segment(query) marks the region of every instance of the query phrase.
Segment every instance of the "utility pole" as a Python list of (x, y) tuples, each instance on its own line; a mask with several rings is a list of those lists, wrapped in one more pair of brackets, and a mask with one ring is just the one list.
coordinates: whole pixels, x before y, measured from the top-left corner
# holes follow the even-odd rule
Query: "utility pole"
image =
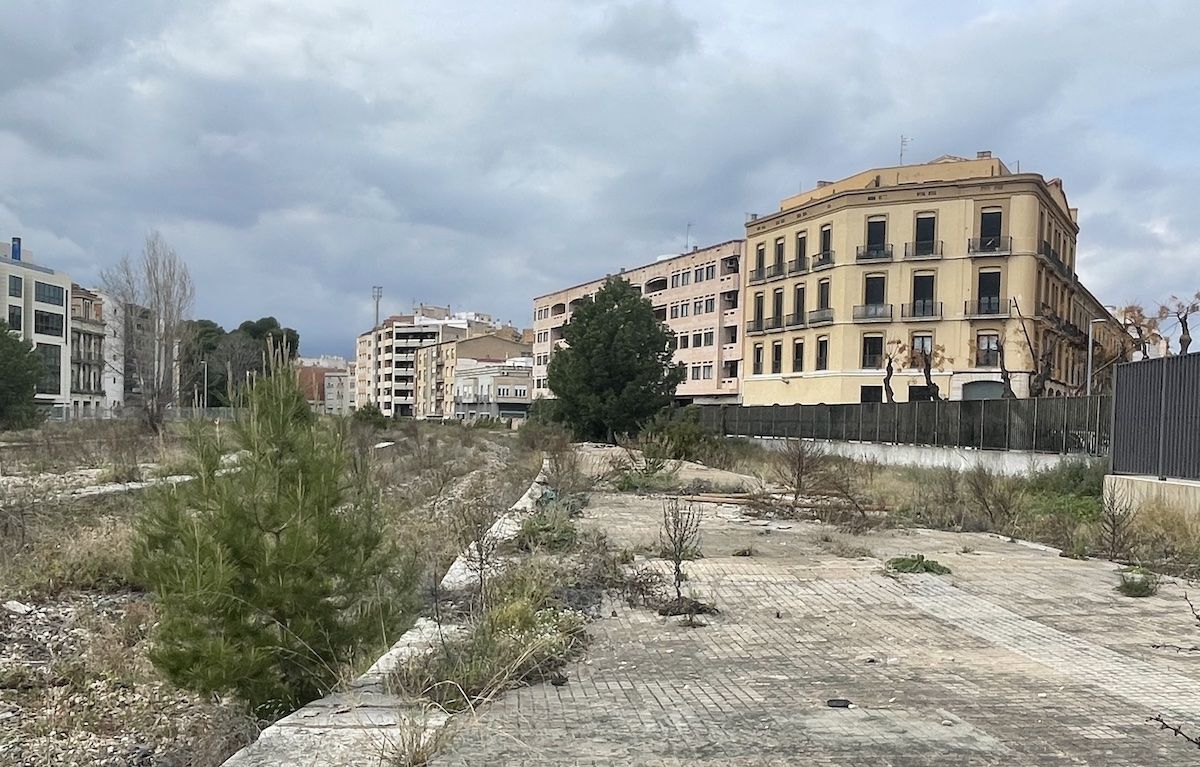
[(372, 332), (374, 352), (374, 358), (372, 362), (372, 378), (371, 391), (369, 399), (378, 408), (378, 387), (380, 379), (380, 352), (379, 329), (380, 320), (379, 315), (379, 307), (383, 292), (382, 286), (373, 286), (372, 290), (375, 312), (375, 320)]
[(685, 244), (684, 253), (690, 252), (690, 230), (692, 226), (692, 222), (687, 222), (685, 238)]
[(905, 150), (908, 145), (912, 141), (912, 137), (908, 137), (902, 134), (901, 133), (900, 140), (899, 165), (904, 165), (904, 156)]

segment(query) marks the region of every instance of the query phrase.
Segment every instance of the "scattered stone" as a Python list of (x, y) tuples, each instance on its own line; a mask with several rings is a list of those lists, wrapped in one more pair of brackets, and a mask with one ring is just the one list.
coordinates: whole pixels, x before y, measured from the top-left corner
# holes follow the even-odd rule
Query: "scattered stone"
[(568, 677), (560, 671), (555, 671), (550, 677), (550, 681), (553, 686), (562, 686), (568, 683)]
[(853, 705), (852, 702), (846, 699), (838, 698), (827, 699), (827, 706), (834, 708), (849, 708)]
[(948, 719), (945, 719), (940, 722), (944, 726), (953, 726), (953, 721)]
[(33, 611), (33, 607), (27, 605), (15, 600), (11, 600), (4, 603), (3, 606), (6, 610), (17, 615), (26, 615)]
[(1047, 693), (1041, 692), (1043, 693), (1038, 693), (1037, 696), (1040, 700), (1041, 699), (1048, 697)]

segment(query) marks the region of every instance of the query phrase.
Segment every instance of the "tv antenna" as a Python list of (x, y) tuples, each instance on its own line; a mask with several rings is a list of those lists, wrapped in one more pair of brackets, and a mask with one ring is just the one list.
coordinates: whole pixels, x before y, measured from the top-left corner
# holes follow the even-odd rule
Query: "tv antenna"
[(688, 221), (686, 227), (685, 240), (685, 244), (684, 253), (689, 252), (690, 248), (690, 231), (692, 226), (692, 222)]
[(904, 165), (904, 155), (906, 147), (912, 142), (913, 138), (901, 134), (900, 139), (899, 164)]

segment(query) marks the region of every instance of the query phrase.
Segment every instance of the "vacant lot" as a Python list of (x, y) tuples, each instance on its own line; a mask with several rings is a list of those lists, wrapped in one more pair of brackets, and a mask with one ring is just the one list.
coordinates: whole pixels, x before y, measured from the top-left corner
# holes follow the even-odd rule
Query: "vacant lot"
[[(702, 558), (688, 563), (686, 589), (723, 610), (698, 629), (614, 601), (589, 628), (594, 638), (583, 661), (569, 667), (565, 686), (537, 685), (506, 693), (463, 730), (437, 764), (576, 764), (1171, 765), (1195, 764), (1197, 750), (1146, 721), (1157, 713), (1192, 730), (1200, 723), (1200, 657), (1152, 646), (1158, 643), (1190, 645), (1200, 640), (1200, 629), (1183, 599), (1184, 585), (1167, 581), (1155, 596), (1135, 599), (1117, 593), (1118, 567), (1105, 561), (1067, 559), (1050, 550), (987, 534), (892, 529), (852, 536), (815, 522), (762, 520), (745, 517), (737, 506), (704, 504)], [(650, 552), (662, 514), (661, 498), (595, 492), (584, 523), (602, 528), (619, 544)], [(946, 576), (885, 574), (884, 560), (918, 552), (951, 568)], [(832, 698), (851, 702), (851, 708), (829, 707)]]

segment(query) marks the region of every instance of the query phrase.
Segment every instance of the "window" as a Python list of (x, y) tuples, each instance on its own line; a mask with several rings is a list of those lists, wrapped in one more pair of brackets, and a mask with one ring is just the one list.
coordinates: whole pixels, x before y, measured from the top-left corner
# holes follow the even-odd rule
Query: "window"
[(712, 330), (708, 330), (703, 332), (703, 346), (713, 346), (715, 343), (715, 332)]
[(796, 284), (793, 290), (793, 309), (794, 313), (797, 318), (803, 318), (805, 310), (805, 284)]
[(756, 325), (761, 326), (764, 314), (764, 293), (760, 292), (755, 294), (754, 299), (754, 308), (753, 319)]
[(886, 218), (882, 216), (876, 216), (868, 219), (867, 224), (866, 250), (870, 253), (883, 253), (886, 241)]
[(873, 335), (869, 336), (864, 336), (862, 342), (862, 368), (867, 369), (879, 368), (883, 366), (883, 344), (884, 338), (880, 335)]
[(704, 309), (705, 313), (713, 313), (716, 309), (716, 301), (715, 296), (710, 296), (705, 299), (704, 304)]
[(691, 340), (692, 346), (698, 348), (702, 346), (703, 338), (703, 334), (700, 332), (696, 332), (692, 334), (692, 338)]
[(64, 331), (64, 317), (60, 314), (41, 311), (39, 310), (34, 312), (34, 333), (63, 337)]
[(686, 286), (690, 284), (691, 278), (691, 273), (685, 270), (680, 276), (680, 282), (681, 286)]
[(801, 232), (796, 235), (796, 261), (802, 264), (807, 255), (807, 251), (806, 232)]
[(832, 249), (832, 225), (824, 225), (820, 231), (820, 252), (822, 256), (824, 256), (831, 253)]
[(755, 273), (761, 273), (765, 266), (765, 244), (760, 244), (756, 245), (755, 262)]
[(753, 362), (752, 367), (752, 375), (761, 375), (763, 368), (763, 344), (755, 344), (753, 348), (753, 354), (752, 358)]
[(1000, 314), (1000, 296), (1001, 274), (997, 269), (992, 271), (981, 271), (978, 275), (977, 287), (978, 309), (979, 314)]
[(980, 223), (980, 252), (986, 252), (1000, 250), (1002, 225), (1002, 213), (1000, 209), (985, 209), (981, 212)]
[(929, 333), (913, 333), (911, 340), (911, 352), (910, 357), (911, 363), (911, 367), (918, 368), (923, 367), (926, 356), (932, 358), (933, 350), (933, 336)]
[(932, 213), (921, 213), (917, 215), (915, 230), (914, 255), (933, 255), (936, 251), (936, 215)]
[(683, 349), (689, 348), (690, 338), (689, 334), (683, 333), (678, 338), (678, 348)]
[(716, 275), (716, 264), (710, 264), (705, 267), (705, 279), (710, 280), (715, 279)]
[(797, 372), (803, 371), (804, 345), (803, 339), (794, 339), (793, 346), (792, 371)]
[(817, 370), (824, 370), (828, 369), (828, 336), (823, 336), (817, 338), (816, 367)]
[(711, 364), (704, 364), (702, 370), (702, 378), (705, 380), (709, 380), (713, 379), (714, 370), (714, 366)]
[(738, 328), (735, 326), (728, 326), (724, 328), (724, 335), (723, 344), (735, 344), (738, 340)]
[(782, 288), (773, 291), (773, 317), (777, 322), (782, 323), (784, 312), (784, 292)]
[(65, 290), (61, 287), (40, 282), (35, 282), (35, 300), (40, 302), (63, 306)]
[(670, 306), (670, 315), (671, 319), (676, 319), (680, 316), (679, 313), (679, 305), (675, 304)]
[(817, 309), (826, 309), (830, 308), (830, 280), (824, 279), (818, 283)]
[(785, 242), (783, 237), (778, 237), (774, 243), (774, 263), (777, 269), (782, 270), (785, 258), (784, 243)]
[(860, 387), (860, 401), (863, 403), (883, 403), (883, 390), (882, 386), (876, 385), (864, 385)]
[(515, 396), (523, 398), (528, 396), (528, 390), (526, 386), (516, 386), (515, 389)]
[(704, 303), (702, 299), (696, 299), (693, 304), (693, 314), (698, 316), (703, 313)]
[(999, 342), (999, 334), (992, 332), (984, 332), (977, 335), (977, 367), (998, 367), (1000, 350)]
[(61, 394), (61, 347), (58, 345), (37, 343), (36, 350), (43, 362), (45, 375), (41, 381), (37, 384), (36, 391), (43, 394)]
[(701, 365), (692, 365), (691, 368), (691, 380), (700, 380), (701, 376)]
[(918, 274), (913, 275), (912, 293), (913, 301), (911, 314), (915, 317), (928, 317), (937, 316), (934, 303), (934, 275), (930, 273)]
[(17, 331), (22, 331), (22, 307), (19, 306), (9, 305), (8, 310), (7, 322), (10, 330)]
[(21, 276), (9, 275), (8, 282), (8, 295), (11, 297), (15, 297), (19, 298), (23, 296), (23, 282)]
[(671, 274), (671, 288), (678, 288), (679, 284), (680, 274)]
[(885, 277), (882, 275), (870, 275), (865, 278), (864, 285), (864, 304), (869, 305), (880, 305), (886, 303)]
[(782, 372), (783, 345), (782, 342), (774, 342), (772, 345), (772, 349), (771, 372), (774, 374), (778, 374)]
[(696, 267), (694, 271), (694, 281), (698, 283), (704, 280), (704, 267)]

